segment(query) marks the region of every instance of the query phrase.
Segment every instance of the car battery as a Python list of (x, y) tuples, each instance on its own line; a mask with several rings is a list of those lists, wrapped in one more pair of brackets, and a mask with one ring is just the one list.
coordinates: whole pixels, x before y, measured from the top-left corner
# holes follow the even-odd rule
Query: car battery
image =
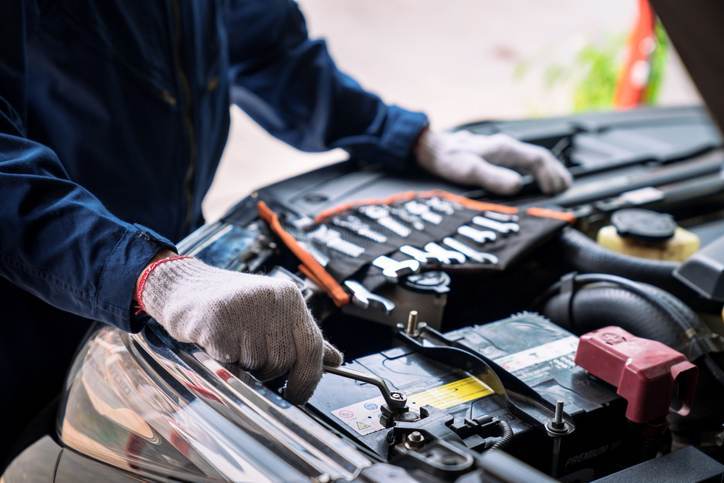
[[(635, 444), (628, 424), (624, 416), (625, 402), (616, 395), (613, 388), (587, 374), (573, 362), (578, 342), (577, 337), (537, 314), (524, 313), (496, 322), (454, 330), (445, 335), (488, 357), (531, 387), (552, 404), (561, 401), (577, 429), (562, 442), (560, 456), (557, 461), (558, 475), (577, 475), (574, 479), (589, 479), (600, 474), (598, 468), (617, 466), (630, 459), (628, 448)], [(457, 418), (472, 420), (487, 415), (508, 422), (514, 436), (505, 445), (504, 450), (544, 471), (551, 472), (553, 441), (542, 425), (528, 422), (513, 414), (508, 407), (485, 383), (460, 369), (432, 361), (408, 346), (399, 346), (386, 351), (359, 358), (347, 364), (350, 369), (375, 375), (385, 379), (391, 387), (406, 394), (409, 406), (414, 412), (424, 405), (430, 405)], [(375, 386), (332, 374), (325, 374), (307, 407), (314, 414), (360, 445), (385, 460), (388, 454), (387, 428), (380, 422), (380, 407), (385, 401)]]

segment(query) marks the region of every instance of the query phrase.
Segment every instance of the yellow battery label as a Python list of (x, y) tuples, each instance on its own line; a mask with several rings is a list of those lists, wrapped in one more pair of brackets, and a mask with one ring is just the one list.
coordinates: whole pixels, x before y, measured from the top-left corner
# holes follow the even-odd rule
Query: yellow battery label
[(476, 378), (470, 376), (415, 394), (409, 396), (408, 399), (411, 405), (418, 407), (430, 405), (440, 409), (445, 409), (470, 401), (476, 400), (492, 394), (493, 390), (483, 382)]
[[(437, 387), (413, 394), (408, 396), (408, 405), (411, 410), (418, 411), (421, 406), (429, 405), (441, 409), (446, 409), (463, 403), (473, 401), (491, 395), (494, 391), (479, 379), (468, 376)], [(333, 415), (350, 427), (360, 435), (366, 435), (384, 429), (379, 420), (380, 414), (380, 406), (384, 403), (384, 399), (381, 396), (358, 402), (332, 411)]]

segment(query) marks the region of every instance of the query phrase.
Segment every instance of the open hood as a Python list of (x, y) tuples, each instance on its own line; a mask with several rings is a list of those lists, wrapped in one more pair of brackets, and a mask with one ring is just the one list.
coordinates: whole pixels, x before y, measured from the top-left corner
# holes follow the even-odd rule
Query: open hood
[(683, 2), (675, 0), (651, 0), (651, 3), (683, 61), (692, 79), (703, 98), (720, 131), (724, 130), (724, 91), (721, 86), (724, 75), (724, 55), (721, 49), (724, 33), (721, 28), (724, 23), (724, 4), (715, 0), (702, 0), (694, 2)]

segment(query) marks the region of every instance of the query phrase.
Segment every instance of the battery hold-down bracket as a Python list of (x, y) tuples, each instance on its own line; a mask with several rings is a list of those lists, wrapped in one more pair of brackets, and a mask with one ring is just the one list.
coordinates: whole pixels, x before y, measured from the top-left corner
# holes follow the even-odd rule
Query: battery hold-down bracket
[(575, 363), (593, 375), (617, 388), (617, 393), (627, 401), (626, 417), (636, 423), (648, 423), (663, 419), (671, 411), (684, 416), (688, 414), (693, 403), (698, 375), (698, 368), (679, 352), (660, 342), (637, 337), (619, 327), (609, 326), (591, 332), (581, 336), (575, 358)]

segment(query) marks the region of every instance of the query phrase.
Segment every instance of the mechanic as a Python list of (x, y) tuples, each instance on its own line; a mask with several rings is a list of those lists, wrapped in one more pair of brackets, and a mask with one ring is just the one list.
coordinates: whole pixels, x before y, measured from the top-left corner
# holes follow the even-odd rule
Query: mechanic
[(265, 377), (288, 374), (286, 397), (295, 403), (307, 400), (321, 377), (322, 363), (340, 364), (343, 356), (324, 339), (296, 287), (285, 281), (213, 268), (193, 258), (175, 256), (173, 240), (179, 240), (203, 223), (201, 202), (210, 185), (228, 135), (231, 103), (235, 103), (275, 137), (301, 150), (313, 152), (339, 148), (399, 171), (421, 168), (454, 182), (480, 186), (494, 193), (513, 194), (521, 187), (521, 173), (532, 173), (545, 193), (563, 191), (572, 181), (567, 171), (548, 151), (504, 137), (446, 133), (429, 129), (426, 115), (385, 103), (337, 68), (322, 40), (309, 39), (303, 15), (294, 0), (220, 1), (10, 1), (4, 3), (0, 32), (0, 221), (0, 269), (3, 294), (3, 333), (0, 354), (4, 415), (10, 415), (3, 432), (6, 439), (57, 392), (77, 341), (91, 319), (134, 333), (152, 316), (177, 340), (199, 344), (218, 360), (236, 363)]

